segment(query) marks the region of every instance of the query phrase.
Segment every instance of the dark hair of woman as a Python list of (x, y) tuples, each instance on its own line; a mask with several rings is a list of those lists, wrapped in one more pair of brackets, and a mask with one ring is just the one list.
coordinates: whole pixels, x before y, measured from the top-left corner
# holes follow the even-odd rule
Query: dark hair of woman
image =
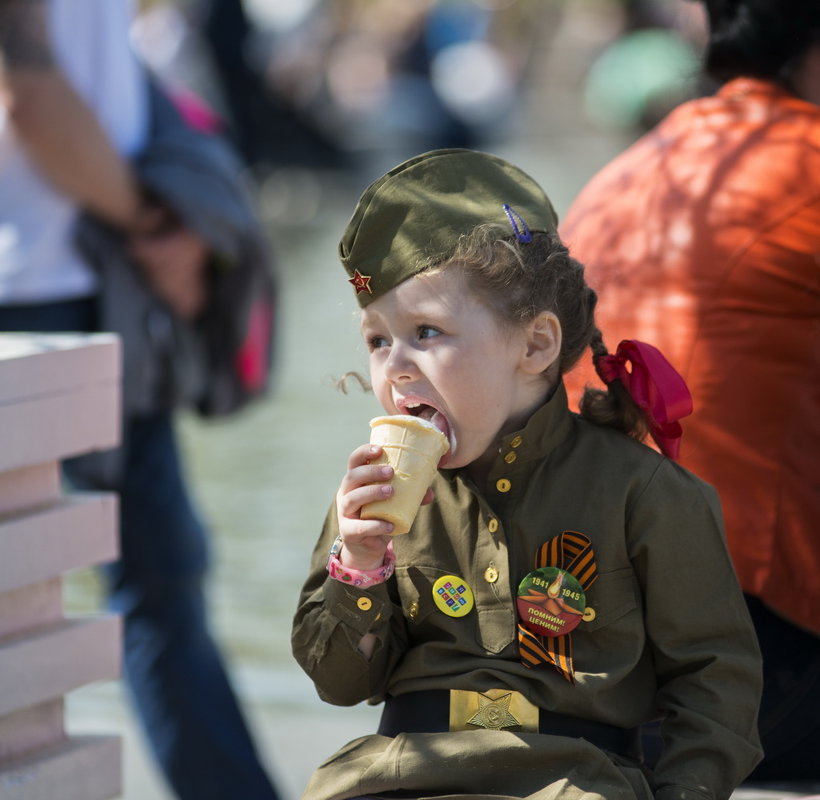
[(705, 56), (705, 71), (714, 79), (723, 82), (739, 77), (750, 77), (773, 81), (793, 91), (791, 79), (809, 48), (820, 40), (820, 0), (703, 0), (709, 19), (709, 36)]

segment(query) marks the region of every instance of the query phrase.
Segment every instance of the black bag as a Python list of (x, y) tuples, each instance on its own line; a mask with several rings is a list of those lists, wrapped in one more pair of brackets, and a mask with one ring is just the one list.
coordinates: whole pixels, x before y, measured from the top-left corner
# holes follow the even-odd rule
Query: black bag
[(237, 411), (269, 392), (273, 368), (277, 296), (275, 279), (258, 259), (248, 258), (228, 267), (211, 268), (209, 302), (202, 316), (193, 323), (179, 319), (149, 288), (137, 269), (125, 256), (118, 234), (97, 225), (82, 225), (77, 240), (103, 276), (98, 297), (98, 329), (120, 334), (122, 353), (123, 417), (151, 414), (161, 410), (191, 408), (204, 417), (221, 417)]
[(100, 276), (99, 329), (120, 334), (123, 350), (123, 415), (146, 414), (186, 406), (207, 417), (219, 417), (235, 412), (268, 392), (273, 369), (278, 283), (272, 248), (255, 213), (251, 193), (242, 180), (243, 167), (222, 138), (192, 128), (161, 90), (151, 85), (151, 133), (148, 145), (133, 163), (141, 184), (208, 244), (213, 257), (209, 272), (210, 288), (208, 306), (196, 323), (181, 320), (153, 293), (129, 257), (122, 236), (88, 215), (77, 226), (77, 248), (97, 270)]
[(200, 385), (192, 398), (192, 404), (200, 414), (206, 417), (224, 416), (240, 409), (269, 391), (274, 360), (273, 347), (277, 296), (272, 274), (259, 259), (248, 258), (237, 265), (219, 270), (212, 277), (211, 300), (195, 333), (200, 337), (200, 356), (205, 374), (199, 377)]

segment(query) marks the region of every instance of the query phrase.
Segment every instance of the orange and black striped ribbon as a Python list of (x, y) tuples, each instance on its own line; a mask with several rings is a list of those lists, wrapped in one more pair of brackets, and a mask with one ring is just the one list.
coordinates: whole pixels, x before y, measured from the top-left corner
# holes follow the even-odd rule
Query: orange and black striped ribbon
[[(579, 582), (585, 593), (597, 578), (597, 567), (594, 552), (590, 541), (585, 535), (572, 531), (565, 531), (546, 542), (538, 549), (535, 559), (535, 569), (550, 566), (560, 568), (572, 574)], [(574, 684), (574, 673), (570, 633), (555, 637), (551, 637), (534, 634), (518, 623), (518, 636), (520, 657), (523, 664), (528, 667), (534, 667), (544, 663), (554, 666), (566, 679)]]

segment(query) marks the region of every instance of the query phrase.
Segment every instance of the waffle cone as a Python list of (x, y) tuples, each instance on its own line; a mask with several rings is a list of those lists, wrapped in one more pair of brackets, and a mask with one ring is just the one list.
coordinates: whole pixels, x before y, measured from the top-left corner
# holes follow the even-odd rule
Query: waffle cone
[(388, 463), (393, 467), (394, 475), (390, 483), (394, 490), (390, 498), (368, 504), (361, 509), (361, 518), (366, 519), (381, 519), (391, 522), (394, 526), (393, 534), (400, 534), (409, 531), (428, 488), (431, 484), (441, 458), (450, 447), (446, 436), (433, 425), (425, 420), (408, 415), (381, 416), (371, 420), (371, 443), (380, 445), (384, 450), (379, 458), (371, 463)]

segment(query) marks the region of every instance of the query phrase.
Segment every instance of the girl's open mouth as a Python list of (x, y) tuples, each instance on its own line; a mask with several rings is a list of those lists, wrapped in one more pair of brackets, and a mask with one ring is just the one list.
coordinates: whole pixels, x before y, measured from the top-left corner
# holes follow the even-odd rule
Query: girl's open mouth
[(420, 400), (405, 398), (397, 400), (397, 406), (402, 413), (418, 417), (431, 423), (443, 433), (447, 438), (450, 445), (450, 449), (444, 458), (451, 454), (455, 448), (455, 441), (449, 421), (443, 413), (434, 407)]

